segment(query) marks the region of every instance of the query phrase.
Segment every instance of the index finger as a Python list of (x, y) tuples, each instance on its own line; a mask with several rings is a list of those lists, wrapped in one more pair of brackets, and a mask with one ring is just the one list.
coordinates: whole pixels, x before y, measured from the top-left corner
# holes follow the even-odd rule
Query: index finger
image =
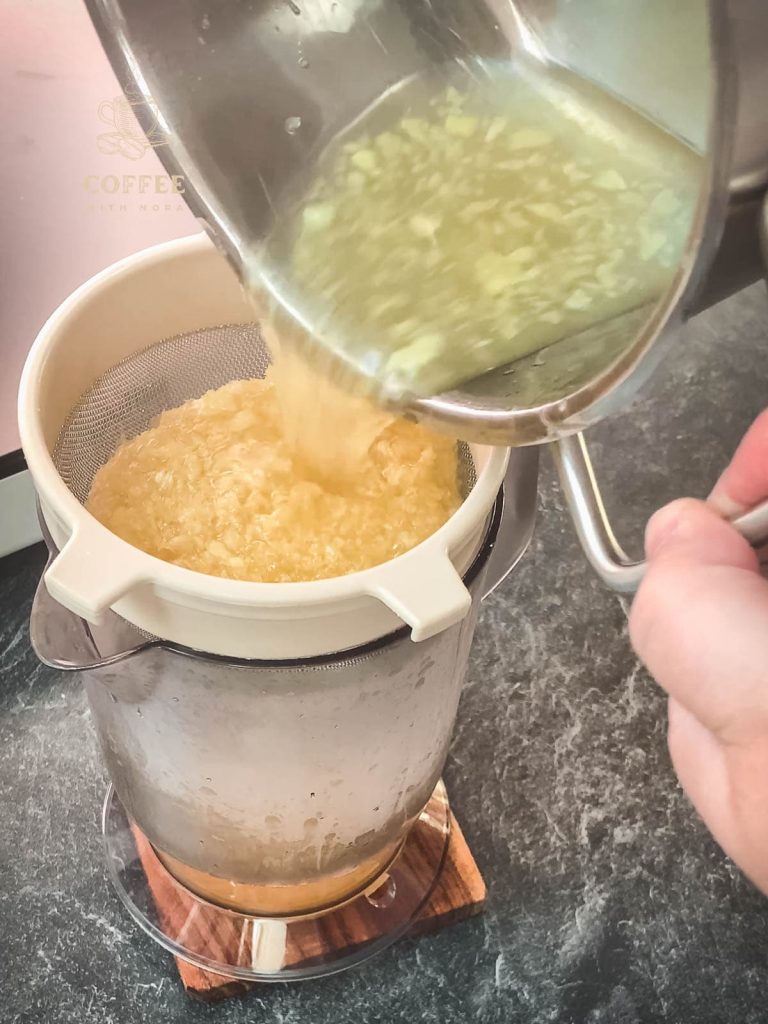
[(729, 466), (724, 470), (707, 500), (722, 515), (731, 519), (751, 509), (768, 497), (768, 410), (765, 410), (754, 422), (740, 443)]

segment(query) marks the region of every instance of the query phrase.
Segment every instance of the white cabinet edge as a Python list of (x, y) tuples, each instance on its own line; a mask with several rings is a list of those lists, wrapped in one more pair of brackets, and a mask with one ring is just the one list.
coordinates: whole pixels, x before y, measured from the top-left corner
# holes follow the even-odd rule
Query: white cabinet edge
[(42, 539), (36, 511), (36, 498), (31, 475), (25, 470), (16, 474), (0, 479), (0, 558), (38, 542)]

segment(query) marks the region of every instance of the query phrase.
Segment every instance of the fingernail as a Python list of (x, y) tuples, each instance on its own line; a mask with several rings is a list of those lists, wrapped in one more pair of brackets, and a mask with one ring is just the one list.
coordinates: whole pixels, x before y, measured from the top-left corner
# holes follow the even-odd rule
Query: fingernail
[(722, 517), (730, 520), (734, 519), (748, 511), (747, 507), (734, 501), (722, 490), (716, 485), (708, 498), (708, 502)]

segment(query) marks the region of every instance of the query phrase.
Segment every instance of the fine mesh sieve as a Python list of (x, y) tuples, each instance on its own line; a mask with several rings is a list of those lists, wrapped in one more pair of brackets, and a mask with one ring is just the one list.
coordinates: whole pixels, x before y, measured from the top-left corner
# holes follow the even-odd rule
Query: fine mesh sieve
[[(63, 480), (81, 504), (86, 502), (95, 474), (121, 444), (146, 430), (160, 414), (235, 380), (264, 377), (271, 358), (257, 324), (237, 324), (197, 330), (165, 339), (123, 360), (105, 372), (81, 397), (65, 421), (53, 453), (54, 463)], [(458, 465), (459, 493), (465, 499), (476, 481), (474, 461), (467, 445), (460, 443)]]
[(209, 653), (245, 659), (292, 659), (327, 655), (376, 640), (407, 624), (414, 642), (425, 640), (463, 619), (472, 605), (463, 577), (481, 548), (509, 460), (509, 452), (475, 444), (460, 448), (460, 487), (465, 499), (445, 524), (413, 549), (377, 566), (344, 576), (298, 583), (263, 583), (210, 576), (158, 559), (113, 534), (83, 508), (95, 474), (121, 443), (146, 430), (161, 413), (232, 381), (263, 376), (270, 360), (251, 305), (223, 256), (201, 234), (147, 249), (105, 269), (70, 296), (43, 327), (27, 359), (19, 395), (19, 424), (24, 452), (39, 496), (42, 515), (57, 553), (45, 573), (45, 586), (54, 600), (93, 625), (104, 621), (110, 610), (143, 632)]

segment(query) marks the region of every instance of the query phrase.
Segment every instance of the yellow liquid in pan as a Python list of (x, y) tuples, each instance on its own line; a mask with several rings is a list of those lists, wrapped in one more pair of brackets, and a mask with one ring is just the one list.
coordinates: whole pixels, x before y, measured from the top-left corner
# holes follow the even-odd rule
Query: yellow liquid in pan
[(394, 394), (403, 390), (428, 395), (527, 355), (660, 298), (672, 282), (691, 226), (700, 186), (701, 161), (691, 148), (626, 105), (561, 69), (519, 64), (511, 73), (478, 68), (477, 76), (430, 96), (428, 82), (416, 79), (379, 102), (327, 151), (286, 246), (285, 273), (295, 290), (295, 302), (327, 346)]

